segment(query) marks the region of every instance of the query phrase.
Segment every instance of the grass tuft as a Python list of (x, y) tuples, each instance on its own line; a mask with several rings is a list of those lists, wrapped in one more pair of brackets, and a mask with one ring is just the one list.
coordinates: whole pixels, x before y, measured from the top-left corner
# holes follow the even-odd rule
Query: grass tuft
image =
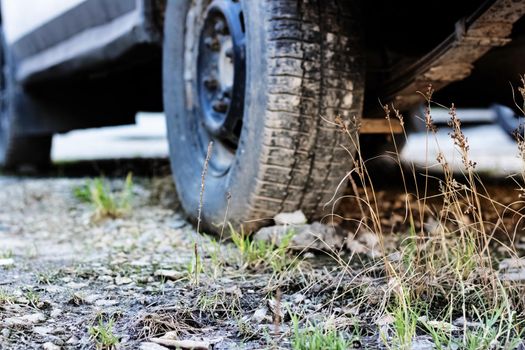
[(132, 208), (133, 190), (133, 182), (132, 175), (130, 172), (126, 178), (122, 189), (117, 194), (112, 190), (108, 182), (102, 178), (97, 178), (87, 181), (87, 183), (74, 189), (73, 193), (76, 198), (83, 202), (89, 203), (93, 205), (95, 213), (94, 214), (95, 219), (112, 218), (116, 218), (121, 217), (129, 212)]
[(114, 323), (114, 319), (111, 318), (106, 322), (103, 321), (102, 317), (99, 317), (97, 324), (88, 328), (88, 332), (91, 337), (91, 340), (95, 343), (96, 349), (101, 350), (111, 350), (116, 348), (119, 343), (119, 339), (113, 332)]

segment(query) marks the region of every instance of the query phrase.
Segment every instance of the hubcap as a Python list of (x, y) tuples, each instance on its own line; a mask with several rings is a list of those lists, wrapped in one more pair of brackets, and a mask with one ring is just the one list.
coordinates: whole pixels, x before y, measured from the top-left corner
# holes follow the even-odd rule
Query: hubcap
[(215, 0), (207, 8), (199, 42), (199, 48), (197, 62), (197, 86), (201, 111), (202, 123), (210, 139), (221, 144), (224, 148), (234, 151), (237, 147), (242, 127), (245, 85), (245, 65), (244, 26), (241, 6), (239, 2), (232, 0)]

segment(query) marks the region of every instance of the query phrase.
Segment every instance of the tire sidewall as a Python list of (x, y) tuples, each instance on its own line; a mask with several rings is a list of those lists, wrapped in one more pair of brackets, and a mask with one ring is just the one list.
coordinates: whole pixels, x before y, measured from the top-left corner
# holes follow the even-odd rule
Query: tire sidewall
[[(203, 227), (213, 230), (226, 219), (235, 225), (242, 224), (237, 218), (248, 219), (245, 214), (249, 213), (251, 194), (257, 191), (256, 177), (259, 172), (259, 162), (262, 146), (266, 105), (267, 78), (265, 56), (265, 36), (261, 14), (265, 13), (260, 8), (263, 2), (257, 1), (244, 1), (242, 4), (246, 22), (250, 24), (246, 28), (246, 72), (245, 103), (242, 131), (234, 161), (226, 174), (218, 175), (208, 172), (205, 181), (205, 189), (202, 206), (202, 217)], [(196, 218), (199, 208), (204, 158), (202, 148), (199, 143), (194, 121), (198, 116), (195, 108), (190, 111), (186, 106), (186, 95), (184, 77), (184, 54), (186, 18), (191, 5), (191, 0), (169, 1), (165, 20), (163, 60), (163, 69), (164, 98), (172, 171), (182, 206), (190, 217)], [(225, 217), (227, 211), (233, 215)]]

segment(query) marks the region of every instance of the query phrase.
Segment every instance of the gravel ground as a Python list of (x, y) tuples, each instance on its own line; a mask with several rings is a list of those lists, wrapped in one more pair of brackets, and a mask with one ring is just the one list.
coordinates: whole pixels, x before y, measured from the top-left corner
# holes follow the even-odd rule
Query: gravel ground
[[(288, 338), (289, 324), (279, 324), (278, 316), (284, 318), (278, 305), (300, 304), (303, 311), (317, 313), (328, 294), (309, 299), (297, 292), (306, 285), (315, 293), (333, 283), (337, 275), (330, 275), (322, 263), (318, 269), (306, 266), (307, 278), (303, 273), (275, 275), (267, 271), (247, 272), (240, 262), (233, 246), (216, 244), (205, 236), (196, 234), (194, 227), (186, 222), (178, 211), (175, 193), (169, 178), (158, 180), (135, 179), (133, 209), (126, 216), (116, 219), (94, 220), (93, 207), (73, 196), (74, 189), (86, 183), (86, 179), (45, 179), (0, 177), (0, 349), (106, 349), (93, 332), (102, 323), (118, 341), (117, 349), (163, 349), (158, 345), (151, 343), (151, 339), (167, 334), (179, 340), (203, 341), (215, 349), (255, 349), (289, 347)], [(196, 244), (202, 252), (203, 272), (197, 275), (191, 272)], [(112, 180), (113, 187), (122, 186), (122, 181)], [(312, 258), (314, 254), (306, 254), (305, 259)]]
[[(347, 260), (338, 260), (340, 256), (309, 252), (296, 255), (298, 261), (280, 268), (264, 262), (248, 265), (241, 258), (238, 248), (231, 243), (218, 244), (210, 237), (197, 234), (193, 226), (185, 221), (175, 200), (176, 196), (170, 177), (147, 177), (135, 179), (132, 209), (124, 217), (113, 219), (96, 219), (92, 205), (81, 201), (74, 194), (75, 189), (86, 184), (86, 178), (28, 178), (0, 177), (0, 349), (155, 349), (177, 348), (188, 349), (288, 349), (294, 332), (291, 314), (306, 317), (313, 323), (330, 324), (343, 331), (359, 329), (360, 333), (353, 344), (355, 348), (386, 348), (376, 329), (383, 327), (377, 320), (386, 284), (383, 272), (367, 263), (377, 256), (377, 237), (370, 233), (351, 238), (347, 234), (357, 231), (356, 225), (343, 224), (328, 233), (341, 237), (333, 240), (335, 247), (343, 246), (354, 254)], [(382, 207), (384, 231), (393, 234), (385, 236), (384, 245), (395, 245), (396, 232), (403, 232), (404, 194), (391, 189), (376, 192)], [(494, 193), (507, 203), (517, 196), (514, 186), (495, 187)], [(366, 285), (368, 298), (355, 305), (349, 285)], [(414, 349), (433, 349), (428, 335), (415, 338)], [(360, 218), (361, 214), (355, 205), (346, 202), (342, 207), (347, 217)], [(123, 179), (110, 180), (113, 188), (123, 188)], [(523, 238), (515, 237), (520, 252), (525, 248)], [(509, 218), (508, 226), (516, 227), (515, 219)]]

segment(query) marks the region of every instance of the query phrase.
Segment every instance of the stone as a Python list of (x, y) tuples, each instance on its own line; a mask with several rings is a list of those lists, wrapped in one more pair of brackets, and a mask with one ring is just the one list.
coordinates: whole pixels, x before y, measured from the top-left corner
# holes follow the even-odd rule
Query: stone
[(40, 323), (45, 321), (46, 319), (45, 315), (41, 313), (32, 313), (34, 314), (29, 314), (27, 315), (8, 318), (4, 319), (4, 324), (8, 326), (27, 326)]
[(97, 300), (95, 303), (96, 306), (113, 306), (118, 305), (119, 302), (116, 300), (103, 299), (101, 300)]
[(307, 223), (307, 219), (302, 211), (298, 210), (293, 212), (287, 213), (280, 213), (275, 216), (274, 217), (274, 221), (276, 225), (302, 225)]
[(177, 332), (168, 332), (160, 338), (151, 338), (151, 342), (165, 346), (172, 347), (178, 349), (205, 350), (211, 349), (210, 348), (211, 343), (207, 341), (201, 340), (179, 340)]
[(15, 265), (14, 259), (10, 258), (6, 258), (4, 259), (0, 259), (0, 267), (11, 267)]
[(154, 272), (154, 276), (158, 277), (162, 277), (171, 280), (178, 280), (183, 278), (187, 275), (183, 272), (178, 271), (174, 270), (160, 269)]
[(46, 350), (59, 350), (61, 349), (60, 346), (56, 345), (51, 342), (47, 342), (43, 344), (43, 349)]
[(152, 342), (142, 342), (139, 349), (142, 350), (167, 350), (169, 349), (159, 344)]
[(289, 245), (290, 250), (301, 251), (310, 249), (315, 250), (322, 250), (329, 251), (340, 248), (343, 242), (342, 237), (338, 235), (334, 227), (322, 224), (319, 222), (313, 222), (315, 223), (295, 226), (279, 225), (261, 228), (254, 236), (254, 240), (260, 240), (273, 243), (277, 245), (281, 244), (282, 240), (292, 232), (294, 232)]
[(118, 276), (115, 279), (115, 284), (117, 285), (121, 285), (128, 284), (132, 283), (132, 279), (128, 277), (124, 277)]
[(268, 311), (266, 307), (261, 307), (255, 311), (251, 318), (252, 321), (256, 323), (260, 323), (266, 319), (267, 319), (267, 313)]
[(61, 316), (61, 315), (63, 311), (63, 310), (59, 308), (56, 308), (51, 311), (50, 315), (52, 318), (56, 318), (60, 316)]

